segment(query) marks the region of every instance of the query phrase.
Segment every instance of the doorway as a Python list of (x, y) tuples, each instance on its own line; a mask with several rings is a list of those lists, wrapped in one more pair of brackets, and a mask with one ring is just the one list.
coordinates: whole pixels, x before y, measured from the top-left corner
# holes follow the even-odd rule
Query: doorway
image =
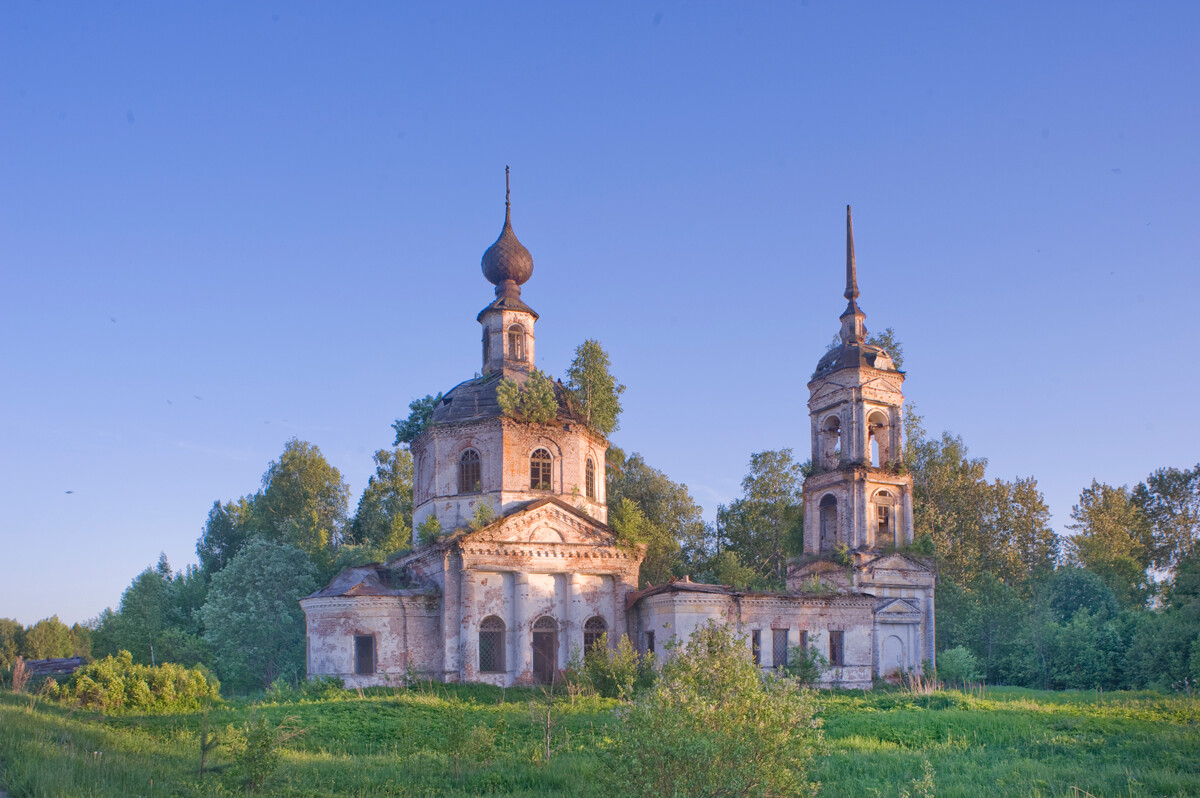
[(542, 616), (533, 624), (533, 677), (535, 682), (544, 684), (553, 682), (557, 671), (557, 623), (551, 616)]

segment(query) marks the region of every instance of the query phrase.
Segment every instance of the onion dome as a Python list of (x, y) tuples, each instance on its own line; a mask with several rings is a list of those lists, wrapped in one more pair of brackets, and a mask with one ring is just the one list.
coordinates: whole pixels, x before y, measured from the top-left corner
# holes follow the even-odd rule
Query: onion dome
[[(503, 228), (496, 242), (487, 249), (482, 258), (482, 270), (486, 279), (497, 287), (497, 295), (504, 293), (526, 282), (531, 277), (533, 269), (532, 256), (516, 237), (511, 224), (511, 217), (508, 186), (508, 170), (506, 166), (506, 213)], [(519, 287), (515, 293), (519, 296)]]

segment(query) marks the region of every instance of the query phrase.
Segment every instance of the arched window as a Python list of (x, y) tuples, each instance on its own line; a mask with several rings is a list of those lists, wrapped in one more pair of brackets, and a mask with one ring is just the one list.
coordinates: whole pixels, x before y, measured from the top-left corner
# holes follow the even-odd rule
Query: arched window
[(551, 472), (552, 458), (548, 451), (540, 448), (534, 451), (530, 458), (530, 490), (550, 491), (552, 487)]
[(479, 669), (481, 673), (500, 673), (505, 672), (505, 625), (502, 619), (493, 615), (481, 620), (479, 627)]
[(526, 360), (525, 346), (525, 332), (521, 326), (514, 324), (508, 328), (508, 359), (516, 361), (522, 361)]
[(821, 499), (819, 507), (819, 524), (820, 530), (819, 551), (826, 551), (836, 549), (837, 541), (838, 511), (836, 498), (832, 494), (828, 494)]
[(482, 340), (483, 354), (483, 360), (485, 367), (490, 358), (490, 332), (485, 329)]
[(870, 443), (871, 464), (876, 467), (885, 467), (892, 460), (891, 447), (891, 427), (889, 418), (886, 414), (877, 411), (870, 414), (867, 420)]
[(820, 433), (820, 453), (822, 466), (827, 469), (835, 469), (839, 467), (841, 455), (840, 418), (835, 415), (831, 415), (823, 422)]
[(461, 455), (459, 463), (459, 493), (476, 493), (481, 491), (481, 465), (479, 453), (473, 449), (468, 449)]
[(585, 468), (585, 492), (587, 499), (597, 499), (596, 482), (596, 471), (594, 462), (590, 457), (586, 459)]
[(880, 490), (875, 495), (874, 501), (876, 506), (877, 514), (876, 539), (876, 546), (889, 546), (895, 544), (895, 529), (894, 525), (895, 513), (894, 506), (896, 502), (888, 490)]
[(584, 625), (584, 653), (590, 651), (594, 646), (598, 644), (607, 631), (607, 625), (605, 619), (599, 616), (593, 616), (586, 621)]

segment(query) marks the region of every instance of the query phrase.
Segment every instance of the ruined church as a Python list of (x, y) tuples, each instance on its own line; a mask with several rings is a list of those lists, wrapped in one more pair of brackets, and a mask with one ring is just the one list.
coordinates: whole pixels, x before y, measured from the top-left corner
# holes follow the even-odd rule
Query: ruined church
[[(522, 286), (533, 276), (533, 257), (514, 235), (508, 198), (502, 232), (482, 258), (483, 276), (495, 286), (495, 299), (476, 316), (482, 328), (482, 375), (458, 384), (440, 399), (429, 426), (410, 445), (414, 460), (414, 549), (390, 562), (349, 568), (301, 602), (306, 618), (308, 675), (341, 677), (350, 686), (386, 685), (416, 674), (445, 681), (477, 681), (506, 686), (551, 681), (575, 652), (627, 635), (641, 653), (660, 652), (670, 637), (685, 638), (710, 619), (726, 624), (745, 637), (749, 655), (764, 669), (783, 666), (792, 647), (814, 648), (829, 662), (822, 683), (859, 689), (934, 659), (934, 574), (926, 562), (902, 552), (913, 537), (912, 479), (902, 465), (903, 376), (886, 351), (868, 343), (859, 298), (849, 206), (847, 212), (846, 309), (840, 317), (839, 343), (820, 359), (809, 383), (813, 474), (803, 483), (804, 555), (789, 565), (785, 592), (759, 592), (682, 580), (641, 587), (637, 578), (645, 547), (619, 545), (606, 517), (606, 439), (583, 422), (559, 383), (557, 416), (541, 425), (519, 421), (503, 414), (496, 392), (505, 378), (523, 384), (536, 362), (535, 311), (522, 300)], [(422, 541), (415, 530), (433, 517), (444, 534)]]

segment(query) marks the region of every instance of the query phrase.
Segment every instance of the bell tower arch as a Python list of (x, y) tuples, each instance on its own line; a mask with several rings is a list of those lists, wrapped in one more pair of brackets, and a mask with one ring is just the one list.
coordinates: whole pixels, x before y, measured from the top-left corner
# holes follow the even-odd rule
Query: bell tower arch
[(858, 291), (851, 209), (847, 205), (846, 309), (840, 317), (839, 343), (821, 358), (808, 385), (813, 472), (803, 486), (805, 554), (818, 554), (844, 546), (853, 551), (868, 551), (909, 544), (913, 537), (912, 506), (912, 478), (903, 467), (903, 372), (896, 368), (888, 351), (868, 343), (864, 312), (857, 306)]

